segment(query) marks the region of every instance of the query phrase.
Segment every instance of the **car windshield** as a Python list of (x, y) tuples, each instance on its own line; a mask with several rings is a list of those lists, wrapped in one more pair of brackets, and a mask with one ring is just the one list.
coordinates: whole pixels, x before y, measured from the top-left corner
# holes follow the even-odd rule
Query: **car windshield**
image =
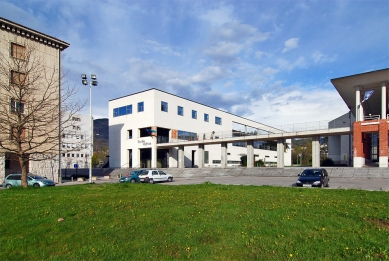
[(321, 170), (304, 170), (301, 174), (302, 177), (312, 177), (321, 176)]

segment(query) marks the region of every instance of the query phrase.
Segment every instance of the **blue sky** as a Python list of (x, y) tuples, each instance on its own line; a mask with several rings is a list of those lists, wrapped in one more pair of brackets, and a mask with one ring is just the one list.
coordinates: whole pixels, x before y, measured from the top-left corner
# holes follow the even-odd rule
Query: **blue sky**
[[(172, 0), (111, 0), (0, 0), (0, 16), (70, 43), (70, 47), (63, 52), (63, 67), (70, 85), (79, 87), (78, 96), (89, 100), (89, 89), (81, 84), (80, 74), (97, 74), (99, 84), (93, 91), (93, 114), (95, 118), (108, 118), (108, 100), (152, 88), (156, 88), (272, 126), (333, 119), (349, 111), (331, 83), (330, 79), (389, 67), (389, 0), (308, 0), (284, 1), (278, 0), (252, 1)], [(84, 113), (89, 114), (89, 102)]]

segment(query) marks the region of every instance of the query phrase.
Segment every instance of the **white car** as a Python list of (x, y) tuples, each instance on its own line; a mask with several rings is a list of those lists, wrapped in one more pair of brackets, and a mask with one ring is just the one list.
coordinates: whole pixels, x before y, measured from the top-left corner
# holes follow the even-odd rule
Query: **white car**
[(159, 182), (163, 182), (167, 181), (172, 182), (173, 180), (173, 176), (164, 172), (165, 171), (159, 170), (144, 170), (140, 173), (139, 178), (140, 182), (145, 182), (152, 183)]

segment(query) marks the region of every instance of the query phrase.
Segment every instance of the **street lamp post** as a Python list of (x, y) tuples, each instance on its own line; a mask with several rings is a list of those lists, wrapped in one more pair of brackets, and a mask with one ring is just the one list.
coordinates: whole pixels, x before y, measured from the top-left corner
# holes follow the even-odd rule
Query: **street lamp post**
[(98, 84), (96, 75), (92, 74), (91, 75), (91, 81), (88, 82), (86, 74), (81, 74), (82, 82), (83, 85), (90, 85), (90, 146), (89, 165), (89, 183), (92, 183), (92, 165), (93, 145), (93, 127), (92, 108), (92, 86), (97, 86), (97, 84)]

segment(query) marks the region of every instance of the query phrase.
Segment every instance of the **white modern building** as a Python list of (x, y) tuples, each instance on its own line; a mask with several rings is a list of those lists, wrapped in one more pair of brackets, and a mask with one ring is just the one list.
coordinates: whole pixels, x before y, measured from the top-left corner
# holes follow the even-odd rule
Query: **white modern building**
[[(271, 133), (275, 128), (211, 107), (156, 89), (150, 89), (144, 91), (118, 98), (109, 101), (109, 139), (110, 167), (117, 168), (136, 168), (149, 167), (153, 168), (160, 167), (164, 168), (185, 167), (224, 167), (239, 166), (241, 162), (241, 157), (247, 155), (254, 155), (254, 161), (263, 160), (267, 166), (278, 166), (279, 160), (283, 158), (282, 166), (291, 166), (291, 140), (266, 140), (245, 142), (227, 141), (221, 137), (234, 137), (252, 134), (265, 133)], [(256, 165), (248, 156), (248, 166)], [(190, 143), (183, 146), (178, 143), (183, 141)], [(176, 146), (171, 146), (173, 142), (177, 142)], [(163, 146), (168, 142), (169, 146)]]
[(35, 161), (30, 161), (30, 171), (39, 175), (51, 177), (56, 177), (57, 169), (53, 167), (58, 165), (58, 161), (60, 158), (61, 165), (61, 169), (89, 168), (89, 159), (91, 142), (90, 137), (90, 124), (89, 115), (77, 114), (72, 116), (68, 127), (63, 130), (61, 137), (61, 158), (56, 154), (51, 157), (48, 154), (45, 160)]

